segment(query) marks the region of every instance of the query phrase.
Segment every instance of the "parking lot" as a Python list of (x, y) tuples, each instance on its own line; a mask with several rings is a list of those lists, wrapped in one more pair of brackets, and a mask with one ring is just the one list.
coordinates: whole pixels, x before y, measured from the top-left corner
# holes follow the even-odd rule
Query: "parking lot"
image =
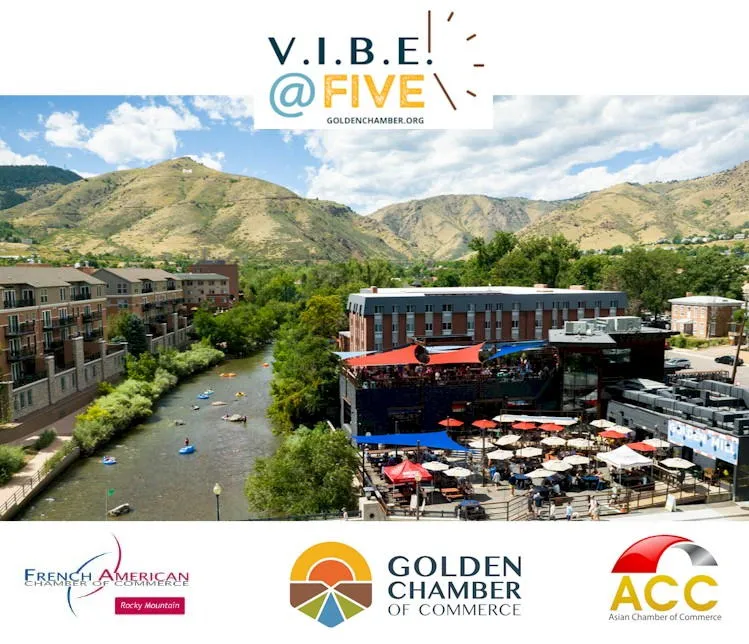
[[(698, 350), (680, 349), (674, 349), (666, 351), (665, 355), (666, 359), (685, 358), (691, 361), (691, 369), (699, 371), (726, 370), (730, 374), (733, 366), (714, 362), (716, 357), (726, 355), (735, 355), (735, 347), (726, 345)], [(744, 361), (744, 366), (739, 367), (737, 371), (736, 383), (744, 386), (749, 387), (749, 355), (749, 351), (741, 350), (741, 357)]]

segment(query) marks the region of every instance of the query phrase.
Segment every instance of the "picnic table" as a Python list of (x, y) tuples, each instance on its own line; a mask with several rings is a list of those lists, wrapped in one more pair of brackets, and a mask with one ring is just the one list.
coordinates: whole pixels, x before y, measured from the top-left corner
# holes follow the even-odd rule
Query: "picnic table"
[(441, 493), (447, 500), (451, 501), (461, 499), (463, 498), (463, 493), (457, 488), (442, 488)]

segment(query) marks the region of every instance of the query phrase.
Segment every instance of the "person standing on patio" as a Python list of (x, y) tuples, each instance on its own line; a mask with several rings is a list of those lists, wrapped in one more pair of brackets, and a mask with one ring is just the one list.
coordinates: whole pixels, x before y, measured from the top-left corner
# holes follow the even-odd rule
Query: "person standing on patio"
[(550, 521), (554, 521), (556, 517), (556, 504), (554, 500), (550, 500), (549, 511), (549, 519)]
[(573, 518), (574, 510), (571, 501), (568, 501), (566, 505), (565, 512), (565, 517), (567, 521), (569, 521)]
[(596, 498), (592, 495), (590, 498), (588, 514), (593, 521), (598, 521), (600, 514), (600, 508)]
[(495, 485), (496, 489), (500, 487), (501, 477), (500, 472), (496, 470), (492, 476), (492, 481)]

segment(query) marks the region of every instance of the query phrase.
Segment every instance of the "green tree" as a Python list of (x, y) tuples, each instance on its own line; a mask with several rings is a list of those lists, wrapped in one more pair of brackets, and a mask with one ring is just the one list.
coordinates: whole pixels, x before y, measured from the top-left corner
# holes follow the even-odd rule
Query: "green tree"
[(561, 288), (567, 288), (571, 285), (583, 285), (590, 289), (597, 289), (601, 287), (605, 273), (612, 261), (610, 257), (606, 255), (585, 255), (574, 261), (568, 263), (560, 275), (557, 286)]
[(339, 298), (335, 296), (325, 296), (315, 295), (310, 298), (300, 316), (300, 321), (305, 330), (313, 335), (330, 338), (337, 336), (338, 331), (345, 328), (347, 323)]
[(132, 355), (128, 355), (126, 361), (126, 369), (127, 377), (136, 380), (149, 382), (153, 381), (158, 365), (157, 359), (149, 352), (144, 352), (137, 358)]
[(137, 357), (148, 350), (145, 325), (139, 317), (133, 314), (130, 314), (125, 324), (124, 329), (123, 336), (128, 343), (128, 351), (133, 355)]
[(353, 485), (358, 462), (356, 451), (351, 444), (348, 436), (343, 431), (330, 431), (325, 424), (319, 424), (313, 429), (301, 427), (291, 434), (287, 435), (273, 456), (256, 460), (253, 469), (246, 482), (245, 492), (251, 512), (278, 517), (321, 513), (338, 512), (343, 508), (354, 508), (356, 502)]

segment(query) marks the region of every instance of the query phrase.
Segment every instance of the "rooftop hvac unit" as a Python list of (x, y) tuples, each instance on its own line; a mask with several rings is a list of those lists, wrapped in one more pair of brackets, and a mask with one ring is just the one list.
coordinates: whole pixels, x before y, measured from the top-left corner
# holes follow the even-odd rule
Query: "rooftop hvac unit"
[(617, 331), (623, 332), (638, 331), (642, 328), (642, 322), (639, 317), (631, 316), (622, 316), (613, 318), (616, 332)]
[(565, 334), (584, 334), (587, 329), (587, 325), (585, 322), (577, 321), (566, 321), (565, 324)]

